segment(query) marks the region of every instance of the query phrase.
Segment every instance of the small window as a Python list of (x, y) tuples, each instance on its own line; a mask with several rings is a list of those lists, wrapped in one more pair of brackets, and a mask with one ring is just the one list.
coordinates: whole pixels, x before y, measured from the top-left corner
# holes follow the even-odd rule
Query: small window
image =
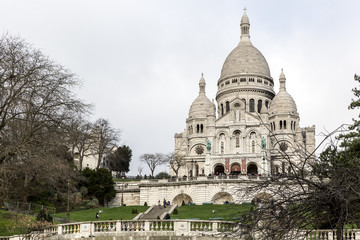
[(255, 103), (254, 99), (250, 99), (249, 104), (249, 111), (251, 112), (255, 112)]
[(249, 78), (249, 82), (254, 82), (254, 78)]
[(286, 120), (284, 120), (284, 129), (288, 128), (287, 127), (286, 124)]
[(255, 153), (255, 141), (253, 139), (252, 144), (252, 153)]
[(228, 85), (230, 84), (230, 81), (226, 81), (225, 84)]
[(200, 131), (200, 127), (198, 123), (197, 125), (197, 133), (201, 132)]
[(264, 84), (267, 85), (268, 85), (268, 81), (266, 80), (264, 80)]
[(223, 104), (221, 104), (221, 115), (223, 116), (224, 115), (224, 111)]
[(232, 79), (232, 83), (236, 83), (237, 81), (237, 79)]
[(224, 87), (224, 84), (222, 82), (221, 87)]
[(258, 109), (258, 113), (261, 113), (262, 105), (262, 100), (258, 100), (258, 107), (257, 105)]
[(257, 79), (257, 83), (262, 83), (262, 79)]
[(230, 105), (228, 101), (226, 103), (226, 112), (227, 114), (230, 110)]
[(246, 82), (246, 78), (240, 78), (240, 82)]
[(280, 130), (282, 130), (282, 121), (280, 121)]
[(203, 130), (204, 128), (202, 123), (200, 126), (200, 132), (203, 133)]
[(269, 102), (267, 101), (265, 101), (265, 107), (268, 108)]

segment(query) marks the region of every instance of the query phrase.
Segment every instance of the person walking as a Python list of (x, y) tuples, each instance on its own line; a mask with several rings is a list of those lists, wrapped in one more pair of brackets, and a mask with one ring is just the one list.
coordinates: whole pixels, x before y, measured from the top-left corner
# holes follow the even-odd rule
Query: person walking
[(96, 216), (96, 221), (100, 220), (99, 219), (99, 215), (97, 211)]

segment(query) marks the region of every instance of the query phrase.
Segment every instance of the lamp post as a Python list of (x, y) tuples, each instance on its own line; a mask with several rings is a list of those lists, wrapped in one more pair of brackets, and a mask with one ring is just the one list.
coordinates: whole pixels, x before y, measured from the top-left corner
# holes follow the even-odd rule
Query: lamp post
[(69, 203), (70, 191), (69, 185), (70, 185), (68, 181), (67, 184), (67, 223), (69, 223), (69, 218), (70, 214), (69, 209), (70, 211), (69, 207)]

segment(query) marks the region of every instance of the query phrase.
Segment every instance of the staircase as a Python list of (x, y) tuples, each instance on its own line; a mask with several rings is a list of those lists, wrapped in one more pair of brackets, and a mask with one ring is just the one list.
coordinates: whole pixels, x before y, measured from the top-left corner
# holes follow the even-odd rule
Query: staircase
[(172, 207), (172, 205), (169, 205), (168, 207), (167, 205), (165, 209), (163, 206), (154, 206), (152, 210), (151, 211), (147, 213), (142, 215), (139, 219), (146, 220), (155, 220), (159, 218), (165, 213), (169, 212)]

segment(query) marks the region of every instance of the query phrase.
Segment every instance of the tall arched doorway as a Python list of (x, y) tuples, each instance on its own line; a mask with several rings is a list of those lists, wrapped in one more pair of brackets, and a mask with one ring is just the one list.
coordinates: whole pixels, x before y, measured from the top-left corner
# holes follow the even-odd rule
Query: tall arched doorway
[(247, 167), (247, 174), (250, 175), (254, 175), (258, 174), (258, 169), (256, 164), (254, 163), (250, 163)]
[(183, 201), (185, 204), (192, 203), (193, 203), (192, 199), (189, 195), (185, 194), (179, 194), (173, 199), (171, 204), (178, 204), (176, 205), (181, 206)]
[(236, 163), (235, 163), (231, 165), (231, 173), (229, 174), (234, 175), (239, 175), (241, 172), (240, 164)]
[(214, 170), (214, 174), (217, 175), (222, 175), (226, 174), (224, 172), (225, 168), (224, 170), (224, 165), (220, 164), (219, 164), (215, 166)]
[(230, 202), (234, 202), (234, 199), (233, 198), (229, 193), (225, 192), (220, 192), (216, 193), (213, 197), (211, 201), (215, 204), (224, 204), (225, 202), (230, 203)]

